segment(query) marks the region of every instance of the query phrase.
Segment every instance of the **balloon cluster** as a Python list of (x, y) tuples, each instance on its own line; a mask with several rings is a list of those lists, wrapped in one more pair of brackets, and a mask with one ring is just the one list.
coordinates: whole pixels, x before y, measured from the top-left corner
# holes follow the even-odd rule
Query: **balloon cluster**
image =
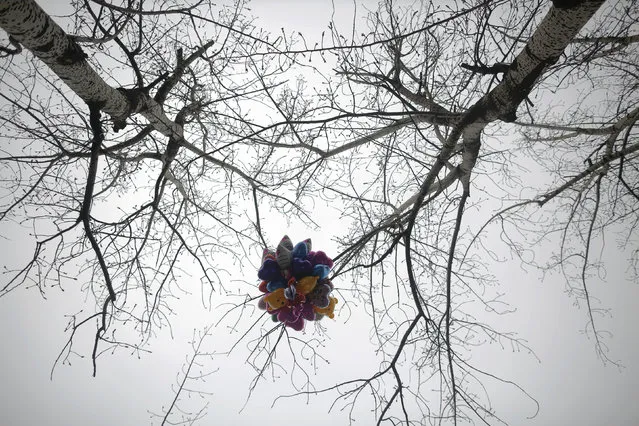
[(299, 331), (303, 329), (306, 321), (319, 321), (325, 316), (334, 319), (334, 308), (338, 300), (330, 295), (334, 288), (328, 277), (334, 262), (322, 251), (311, 251), (311, 240), (307, 239), (298, 243), (294, 246), (288, 236), (284, 236), (278, 245), (276, 251), (265, 249), (262, 258), (262, 264), (258, 272), (258, 276), (262, 281), (259, 285), (259, 289), (265, 294), (260, 298), (258, 306), (272, 315), (273, 321), (282, 322), (287, 326)]

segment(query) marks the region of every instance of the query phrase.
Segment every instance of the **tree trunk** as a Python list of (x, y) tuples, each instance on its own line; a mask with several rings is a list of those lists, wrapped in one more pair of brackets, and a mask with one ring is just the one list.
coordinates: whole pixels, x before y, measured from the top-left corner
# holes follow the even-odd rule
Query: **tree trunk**
[(461, 165), (462, 181), (467, 189), (469, 176), (479, 153), (481, 133), (488, 123), (500, 119), (512, 123), (516, 118), (516, 110), (521, 103), (530, 93), (540, 76), (557, 61), (567, 46), (606, 0), (573, 1), (574, 6), (561, 8), (552, 7), (528, 42), (510, 66), (503, 79), (495, 88), (484, 96), (469, 109), (451, 134), (449, 141), (450, 147), (454, 146), (460, 136), (463, 136), (464, 146), (463, 160)]
[(86, 60), (87, 56), (79, 45), (56, 24), (34, 0), (1, 0), (0, 5), (0, 26), (12, 37), (28, 49), (41, 60), (57, 75), (82, 99), (88, 104), (98, 105), (100, 109), (111, 116), (116, 124), (116, 129), (123, 126), (127, 117), (138, 112), (145, 116), (155, 130), (176, 140), (182, 140), (182, 128), (165, 116), (162, 106), (141, 90), (119, 90), (110, 86), (97, 74)]

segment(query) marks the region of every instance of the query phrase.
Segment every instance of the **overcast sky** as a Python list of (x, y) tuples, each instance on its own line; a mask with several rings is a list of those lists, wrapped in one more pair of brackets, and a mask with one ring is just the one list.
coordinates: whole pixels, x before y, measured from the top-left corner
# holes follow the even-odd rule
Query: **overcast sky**
[[(592, 285), (600, 306), (610, 309), (610, 315), (600, 319), (600, 327), (613, 335), (607, 339), (611, 358), (620, 362), (622, 369), (597, 359), (592, 340), (582, 333), (587, 321), (585, 310), (575, 307), (572, 299), (565, 294), (563, 277), (551, 274), (542, 281), (539, 272), (522, 270), (518, 261), (504, 262), (494, 272), (503, 284), (506, 300), (518, 310), (503, 319), (505, 328), (517, 331), (536, 352), (536, 356), (493, 345), (473, 349), (473, 360), (506, 378), (516, 382), (540, 403), (540, 411), (534, 419), (525, 419), (537, 412), (535, 404), (508, 386), (490, 385), (492, 402), (497, 412), (514, 425), (639, 425), (639, 373), (638, 316), (639, 285), (626, 279), (628, 252), (619, 252), (614, 244), (607, 244), (603, 255), (608, 269), (608, 277)], [(160, 423), (149, 412), (161, 413), (173, 398), (171, 386), (191, 350), (188, 342), (196, 328), (200, 330), (218, 318), (216, 308), (211, 311), (203, 308), (198, 295), (185, 296), (175, 304), (172, 333), (163, 329), (153, 340), (149, 353), (133, 355), (123, 350), (100, 357), (97, 377), (93, 378), (90, 359), (74, 357), (71, 365), (59, 365), (50, 381), (51, 368), (66, 339), (67, 315), (82, 310), (85, 296), (78, 288), (66, 284), (64, 292), (50, 290), (44, 299), (33, 289), (19, 289), (0, 299), (0, 336), (2, 360), (0, 367), (0, 425), (143, 425)], [(282, 400), (271, 406), (276, 396), (292, 392), (290, 381), (281, 371), (278, 379), (262, 380), (243, 410), (254, 373), (245, 363), (249, 350), (240, 344), (230, 356), (217, 356), (203, 364), (203, 371), (214, 372), (199, 388), (212, 394), (200, 402), (208, 405), (208, 417), (199, 424), (234, 425), (269, 424), (346, 425), (347, 414), (337, 406), (329, 413), (335, 395), (312, 397), (308, 403), (302, 399)], [(370, 322), (360, 306), (353, 304), (350, 312), (341, 311), (335, 320), (324, 323), (328, 330), (322, 353), (330, 363), (322, 364), (313, 379), (320, 386), (372, 374), (377, 368), (376, 347), (369, 342)], [(331, 0), (285, 1), (255, 0), (251, 6), (261, 25), (277, 33), (280, 27), (303, 32), (314, 41), (332, 18)], [(263, 225), (273, 246), (287, 232), (295, 242), (311, 236), (315, 246), (333, 254), (338, 250), (332, 238), (343, 230), (335, 211), (327, 208), (319, 220), (328, 225), (320, 231), (306, 229), (297, 222), (288, 227), (284, 220), (271, 215)], [(8, 262), (28, 256), (32, 247), (21, 243), (19, 232), (3, 225), (2, 251)], [(217, 351), (232, 344), (239, 335), (221, 327), (205, 340), (206, 351)], [(360, 425), (372, 424), (373, 416), (363, 397), (353, 412)], [(88, 355), (94, 332), (88, 328), (76, 340), (77, 352)], [(352, 17), (352, 3), (337, 1), (340, 16)], [(50, 12), (55, 11), (55, 1), (43, 5)]]

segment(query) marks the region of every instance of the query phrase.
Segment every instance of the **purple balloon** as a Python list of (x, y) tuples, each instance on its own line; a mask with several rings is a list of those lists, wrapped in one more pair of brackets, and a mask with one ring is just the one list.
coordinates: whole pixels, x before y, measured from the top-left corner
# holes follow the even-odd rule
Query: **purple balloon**
[(328, 307), (330, 303), (329, 294), (331, 293), (332, 289), (328, 282), (328, 281), (318, 283), (312, 291), (306, 295), (307, 302), (320, 308), (324, 308)]
[(303, 330), (304, 326), (304, 319), (300, 316), (297, 320), (290, 322), (286, 322), (285, 325), (297, 331), (299, 331)]
[(263, 280), (268, 281), (273, 281), (277, 279), (277, 278), (281, 278), (281, 273), (277, 261), (269, 258), (265, 260), (262, 266), (258, 272), (258, 277)]
[(307, 302), (297, 306), (295, 307), (299, 309), (300, 318), (304, 318), (306, 320), (313, 321), (315, 318), (315, 313), (313, 309), (313, 305), (312, 304)]
[(293, 258), (292, 265), (292, 271), (294, 276), (298, 279), (307, 276), (311, 275), (313, 271), (313, 265), (307, 260), (297, 258)]
[(333, 263), (332, 259), (327, 256), (325, 252), (321, 251), (314, 252), (312, 251), (308, 254), (307, 258), (312, 264), (313, 266), (321, 264), (327, 266), (332, 269)]
[(297, 321), (300, 316), (298, 311), (297, 313), (294, 309), (286, 307), (288, 308), (283, 308), (278, 311), (277, 316), (277, 317), (279, 321), (284, 323), (293, 322)]

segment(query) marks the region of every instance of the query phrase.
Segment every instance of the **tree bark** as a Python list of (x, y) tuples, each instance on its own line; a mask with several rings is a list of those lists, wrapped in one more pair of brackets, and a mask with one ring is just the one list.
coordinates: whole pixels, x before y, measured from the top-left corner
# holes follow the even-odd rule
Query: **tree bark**
[(603, 4), (605, 0), (583, 0), (568, 8), (558, 8), (553, 5), (524, 48), (515, 59), (499, 84), (471, 107), (450, 135), (449, 144), (453, 147), (461, 135), (465, 146), (461, 167), (462, 181), (467, 187), (469, 176), (479, 153), (481, 133), (488, 123), (499, 119), (509, 122), (515, 121), (518, 106), (528, 96), (541, 75), (558, 60), (561, 54), (578, 33)]
[(111, 116), (116, 124), (116, 129), (123, 126), (126, 119), (133, 113), (141, 113), (150, 123), (153, 128), (166, 136), (179, 140), (183, 138), (182, 127), (176, 124), (165, 115), (162, 106), (141, 90), (119, 90), (110, 86), (100, 77), (86, 60), (87, 56), (79, 45), (33, 0), (1, 0), (0, 5), (0, 26), (11, 36), (30, 51), (43, 62), (58, 76), (82, 99), (89, 105), (97, 105), (103, 111)]

